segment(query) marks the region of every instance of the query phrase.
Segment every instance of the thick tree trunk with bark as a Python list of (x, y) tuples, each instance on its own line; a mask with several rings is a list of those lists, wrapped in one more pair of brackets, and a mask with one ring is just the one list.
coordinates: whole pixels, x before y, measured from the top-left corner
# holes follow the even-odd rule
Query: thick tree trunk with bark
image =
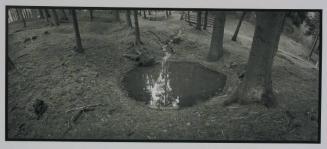
[(21, 19), (23, 23), (23, 26), (26, 27), (26, 22), (24, 16), (22, 14), (22, 10), (20, 9), (16, 9), (17, 14), (18, 18), (19, 21)]
[(138, 20), (137, 10), (134, 10), (134, 14), (133, 12), (134, 16), (135, 34), (136, 39), (135, 42), (136, 45), (142, 44), (140, 37), (140, 32)]
[(205, 11), (204, 21), (203, 30), (206, 30), (207, 26), (208, 15), (208, 11)]
[(207, 59), (209, 61), (216, 61), (220, 59), (223, 55), (223, 39), (224, 35), (225, 19), (225, 12), (221, 11), (217, 11), (216, 13), (215, 11), (215, 19), (214, 21), (212, 34), (210, 47)]
[(203, 12), (199, 11), (197, 13), (197, 21), (196, 28), (197, 30), (201, 30), (201, 17), (202, 13)]
[(133, 28), (132, 23), (130, 16), (131, 12), (130, 14), (130, 10), (126, 10), (126, 19), (127, 23), (130, 28)]
[(72, 15), (73, 23), (73, 27), (75, 32), (76, 46), (76, 47), (75, 51), (79, 53), (82, 53), (84, 51), (82, 46), (80, 34), (79, 29), (78, 22), (75, 10), (72, 9), (71, 11)]
[(278, 46), (282, 26), (283, 22), (284, 12), (272, 12), (267, 11), (263, 12), (256, 12), (256, 26), (251, 49), (244, 80), (237, 89), (230, 99), (224, 102), (225, 106), (235, 102), (242, 104), (257, 103), (263, 104), (268, 107), (276, 106), (276, 101), (274, 97), (272, 86), (272, 76), (271, 76), (273, 60), (273, 52)]
[(246, 14), (246, 12), (243, 12), (239, 21), (236, 29), (232, 38), (232, 41), (236, 41), (237, 39), (238, 33), (244, 18)]
[(60, 25), (59, 18), (55, 9), (51, 9), (52, 13), (52, 17), (55, 25), (58, 26)]

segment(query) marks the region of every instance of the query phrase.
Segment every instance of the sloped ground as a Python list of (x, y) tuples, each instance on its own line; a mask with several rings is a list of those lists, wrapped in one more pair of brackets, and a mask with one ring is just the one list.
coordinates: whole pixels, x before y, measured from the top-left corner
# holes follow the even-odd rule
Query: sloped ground
[[(134, 39), (133, 30), (128, 28), (124, 22), (118, 23), (110, 17), (106, 18), (97, 13), (94, 22), (89, 22), (87, 18), (81, 17), (80, 27), (83, 45), (85, 49), (85, 54), (77, 54), (72, 51), (75, 45), (72, 24), (64, 23), (57, 27), (44, 26), (43, 22), (27, 22), (29, 26), (26, 30), (15, 32), (22, 27), (18, 23), (9, 25), (9, 55), (16, 65), (17, 69), (8, 73), (8, 138), (61, 139), (134, 139), (205, 140), (245, 140), (278, 141), (318, 141), (319, 71), (306, 61), (302, 62), (297, 58), (301, 53), (301, 45), (284, 36), (281, 39), (280, 50), (274, 61), (273, 72), (273, 84), (279, 106), (273, 109), (268, 109), (260, 105), (234, 105), (227, 107), (222, 107), (222, 102), (228, 98), (240, 82), (238, 75), (243, 72), (246, 64), (254, 28), (250, 23), (245, 22), (241, 29), (238, 41), (233, 43), (230, 39), (238, 20), (227, 18), (224, 43), (225, 55), (220, 61), (211, 63), (205, 61), (211, 37), (211, 31), (197, 31), (186, 23), (179, 20), (179, 15), (175, 12), (167, 21), (150, 21), (139, 18), (143, 47), (155, 56), (158, 62), (163, 55), (160, 43), (153, 33), (163, 40), (168, 39), (180, 29), (183, 33), (182, 42), (173, 46), (176, 53), (169, 59), (175, 61), (192, 61), (197, 62), (210, 69), (225, 73), (228, 77), (228, 83), (225, 89), (226, 95), (213, 98), (207, 102), (191, 107), (178, 110), (170, 110), (160, 111), (148, 108), (144, 104), (130, 99), (121, 86), (121, 79), (127, 71), (136, 67), (135, 63), (121, 56), (134, 50), (133, 43)], [(34, 113), (32, 104), (37, 99), (45, 100), (49, 107), (39, 121)], [(76, 108), (88, 105), (97, 105), (88, 111), (80, 113)], [(37, 35), (38, 39), (24, 42), (25, 38)], [(291, 56), (285, 56), (281, 50), (291, 53)], [(49, 34), (43, 34), (47, 30)]]

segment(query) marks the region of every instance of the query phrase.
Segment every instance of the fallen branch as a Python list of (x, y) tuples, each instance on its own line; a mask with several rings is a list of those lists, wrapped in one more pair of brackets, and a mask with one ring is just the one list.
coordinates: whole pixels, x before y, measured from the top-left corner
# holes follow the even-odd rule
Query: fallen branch
[(95, 104), (93, 105), (88, 105), (75, 108), (71, 109), (66, 111), (66, 113), (73, 111), (79, 110), (82, 111), (86, 111), (90, 110), (95, 107), (98, 106), (103, 106), (106, 104)]

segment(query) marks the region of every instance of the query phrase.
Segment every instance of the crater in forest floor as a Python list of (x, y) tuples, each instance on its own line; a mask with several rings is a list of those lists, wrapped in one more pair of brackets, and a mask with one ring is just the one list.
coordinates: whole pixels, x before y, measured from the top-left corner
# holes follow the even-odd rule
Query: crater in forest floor
[(177, 109), (181, 107), (188, 107), (207, 100), (214, 96), (222, 94), (226, 83), (226, 77), (224, 74), (210, 70), (199, 64), (190, 62), (168, 62), (163, 65), (158, 64), (151, 67), (138, 67), (128, 72), (123, 81), (123, 85), (130, 97), (138, 101), (145, 102), (150, 108), (161, 109)]

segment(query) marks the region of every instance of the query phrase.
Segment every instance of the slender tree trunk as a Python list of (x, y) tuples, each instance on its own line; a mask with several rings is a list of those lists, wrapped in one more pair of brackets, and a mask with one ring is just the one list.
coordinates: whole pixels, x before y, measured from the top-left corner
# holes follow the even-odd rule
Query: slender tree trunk
[(52, 25), (54, 24), (50, 21), (49, 20), (50, 16), (51, 18), (49, 11), (46, 9), (44, 9), (46, 20), (47, 23), (51, 25)]
[(315, 39), (312, 45), (309, 56), (308, 58), (311, 59), (313, 53), (316, 46), (317, 42), (319, 38), (319, 32), (315, 37)]
[(58, 26), (60, 25), (59, 20), (59, 18), (55, 9), (51, 9), (53, 18), (52, 18), (54, 22), (55, 25)]
[(22, 18), (27, 19), (26, 15), (25, 17), (24, 9), (20, 9)]
[(64, 9), (61, 9), (63, 15), (61, 16), (63, 16), (62, 19), (64, 20), (68, 20), (68, 17)]
[(93, 21), (93, 10), (89, 10), (90, 16), (90, 21)]
[(151, 15), (151, 11), (149, 9), (148, 11), (148, 15)]
[(13, 18), (12, 13), (9, 8), (8, 10), (8, 14), (7, 18), (8, 16), (7, 20), (8, 18), (8, 23), (9, 23), (13, 22)]
[(172, 15), (171, 11), (168, 11), (169, 15)]
[(138, 19), (137, 10), (134, 10), (134, 14), (133, 12), (134, 16), (135, 30), (135, 38), (136, 36), (135, 44), (137, 45), (142, 44), (140, 37), (140, 33)]
[(206, 30), (207, 26), (208, 12), (209, 11), (205, 11), (204, 21), (203, 30)]
[(13, 9), (9, 9), (9, 11), (11, 18), (12, 22), (16, 21), (14, 14), (12, 10)]
[(216, 11), (215, 14), (215, 19), (214, 21), (212, 34), (210, 47), (207, 59), (209, 61), (216, 61), (220, 59), (223, 55), (223, 39), (224, 35), (225, 19), (225, 12), (221, 11)]
[(12, 70), (16, 67), (15, 66), (13, 62), (10, 58), (11, 57), (7, 56), (8, 60), (8, 71)]
[(22, 14), (22, 10), (20, 9), (16, 9), (16, 11), (18, 15), (19, 21), (21, 19), (23, 23), (23, 26), (26, 27), (26, 23), (25, 19)]
[(25, 9), (26, 14), (27, 18), (32, 18), (31, 10), (29, 9)]
[(132, 23), (130, 16), (130, 10), (126, 10), (126, 17), (127, 23), (130, 28), (133, 28)]
[(167, 10), (166, 11), (166, 16), (168, 19), (169, 15), (169, 14)]
[(84, 51), (82, 46), (80, 34), (79, 29), (78, 22), (75, 10), (73, 9), (71, 10), (73, 22), (73, 26), (75, 33), (76, 44), (76, 48), (75, 51), (79, 53), (82, 53)]
[(18, 11), (15, 10), (17, 9), (12, 9), (13, 13), (15, 17), (15, 21), (19, 21), (20, 19), (19, 18)]
[(272, 81), (271, 76), (273, 60), (273, 52), (278, 46), (280, 35), (281, 34), (280, 30), (282, 26), (283, 20), (285, 13), (281, 12), (276, 12), (262, 11), (256, 13), (256, 26), (249, 58), (248, 61), (247, 68), (243, 82), (240, 85), (230, 99), (225, 101), (224, 104), (228, 105), (234, 102), (238, 102), (241, 104), (259, 103), (263, 104), (268, 107), (273, 107), (277, 103), (274, 96), (272, 86)]
[(147, 19), (146, 13), (145, 9), (143, 12), (144, 18), (145, 19)]
[(199, 11), (197, 13), (197, 21), (196, 28), (197, 30), (201, 30), (201, 17), (202, 13), (203, 12)]
[(237, 39), (238, 33), (244, 18), (246, 14), (246, 12), (243, 12), (239, 21), (236, 29), (232, 38), (232, 41), (236, 41)]
[(188, 19), (189, 25), (192, 26), (192, 24), (190, 18), (190, 11), (187, 11)]
[(180, 20), (184, 20), (184, 18), (185, 12), (183, 10), (181, 13)]

